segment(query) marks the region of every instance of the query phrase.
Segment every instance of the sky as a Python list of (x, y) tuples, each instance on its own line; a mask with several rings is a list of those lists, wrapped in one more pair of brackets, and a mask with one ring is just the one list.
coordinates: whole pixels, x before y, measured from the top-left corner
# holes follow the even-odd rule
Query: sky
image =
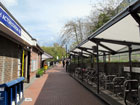
[(87, 16), (89, 15), (92, 8), (91, 4), (98, 0), (0, 0), (4, 5), (10, 12), (18, 21), (26, 30), (33, 38), (37, 39), (40, 46), (52, 46), (54, 42), (55, 43), (59, 43), (60, 41), (60, 33), (62, 28), (67, 21), (78, 18), (82, 18)]

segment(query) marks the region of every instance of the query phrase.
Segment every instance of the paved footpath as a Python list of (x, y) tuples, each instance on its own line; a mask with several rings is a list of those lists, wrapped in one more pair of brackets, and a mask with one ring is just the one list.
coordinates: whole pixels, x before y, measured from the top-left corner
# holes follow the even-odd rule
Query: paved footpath
[(55, 67), (47, 72), (44, 76), (40, 78), (35, 80), (35, 81), (29, 88), (25, 90), (25, 98), (32, 98), (32, 101), (26, 102), (25, 101), (22, 105), (58, 105), (105, 105), (99, 99), (87, 90), (76, 81), (72, 78), (65, 72), (64, 68), (62, 68), (62, 65), (57, 65), (59, 66)]

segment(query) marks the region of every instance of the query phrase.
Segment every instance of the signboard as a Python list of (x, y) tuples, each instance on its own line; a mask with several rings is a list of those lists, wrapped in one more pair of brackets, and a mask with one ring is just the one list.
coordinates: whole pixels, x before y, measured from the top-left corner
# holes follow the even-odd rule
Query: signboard
[[(136, 73), (140, 73), (140, 67), (132, 67), (132, 72)], [(130, 67), (124, 67), (124, 71), (126, 72), (130, 72)]]
[(58, 60), (59, 58), (57, 55), (56, 59)]
[(21, 29), (17, 24), (14, 20), (13, 22), (13, 20), (1, 7), (0, 9), (0, 22), (1, 22), (13, 31), (20, 36), (21, 36)]

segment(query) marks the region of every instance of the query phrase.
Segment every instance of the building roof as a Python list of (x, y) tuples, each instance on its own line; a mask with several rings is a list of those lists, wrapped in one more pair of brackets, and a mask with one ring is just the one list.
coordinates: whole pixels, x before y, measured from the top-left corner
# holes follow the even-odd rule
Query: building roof
[(4, 32), (6, 34), (10, 37), (14, 39), (27, 46), (33, 46), (34, 44), (34, 47), (37, 43), (36, 39), (33, 38), (24, 28), (15, 18), (6, 8), (0, 1), (0, 19), (1, 17), (0, 22), (0, 31)]
[(54, 57), (48, 54), (49, 53), (44, 52), (44, 54), (42, 56), (42, 61), (48, 59), (52, 59)]
[[(16, 43), (29, 47), (36, 47), (38, 51), (39, 50), (41, 53), (45, 53), (44, 52), (41, 48), (37, 43), (37, 40), (30, 35), (25, 29), (15, 18), (6, 8), (0, 1), (0, 34), (1, 32), (0, 36), (1, 35), (15, 42)], [(18, 31), (20, 32), (17, 32)]]

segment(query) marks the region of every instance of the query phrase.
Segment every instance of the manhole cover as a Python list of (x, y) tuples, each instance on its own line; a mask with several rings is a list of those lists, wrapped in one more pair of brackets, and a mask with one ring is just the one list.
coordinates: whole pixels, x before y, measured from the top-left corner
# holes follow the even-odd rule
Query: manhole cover
[(32, 98), (25, 98), (25, 101), (32, 101)]

